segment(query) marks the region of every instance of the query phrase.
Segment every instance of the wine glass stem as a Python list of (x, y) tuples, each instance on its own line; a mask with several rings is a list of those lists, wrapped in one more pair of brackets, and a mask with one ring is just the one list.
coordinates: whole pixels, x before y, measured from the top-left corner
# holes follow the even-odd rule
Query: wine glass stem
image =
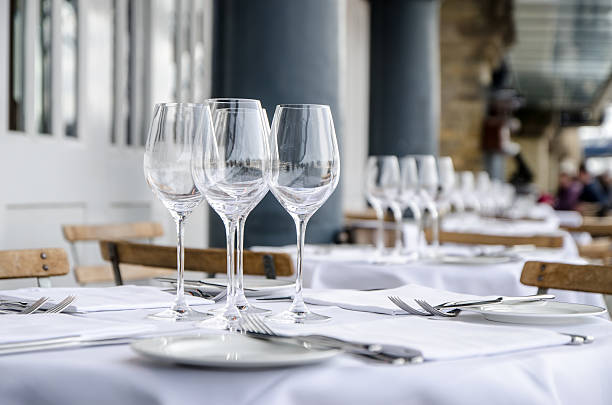
[(240, 306), (243, 305), (247, 305), (246, 296), (245, 298), (244, 294), (243, 261), (243, 243), (244, 235), (245, 217), (240, 217), (237, 222), (237, 234), (236, 241), (237, 245), (236, 260), (237, 276), (235, 297), (236, 295), (236, 305)]
[(378, 255), (381, 256), (383, 255), (384, 247), (384, 212), (381, 206), (377, 206), (373, 208), (375, 208), (376, 214), (378, 221), (377, 233), (376, 238), (376, 246)]
[(184, 295), (184, 227), (185, 215), (178, 214), (175, 219), (177, 231), (177, 288), (176, 295), (175, 306), (180, 307), (187, 307)]
[(432, 230), (433, 236), (432, 245), (436, 250), (439, 245), (439, 214), (435, 204), (431, 203), (429, 207), (430, 214), (432, 219)]
[(395, 254), (400, 254), (402, 247), (402, 235), (403, 215), (401, 207), (396, 203), (392, 203), (391, 207), (393, 214), (395, 222)]
[(412, 201), (408, 204), (413, 215), (417, 229), (417, 235), (416, 239), (417, 247), (416, 245), (417, 254), (420, 258), (422, 255), (422, 248), (423, 228), (423, 224), (421, 212), (419, 205), (416, 202)]
[(293, 303), (291, 307), (291, 311), (297, 313), (304, 313), (308, 311), (303, 299), (303, 285), (302, 281), (303, 275), (302, 271), (303, 261), (303, 255), (305, 236), (305, 232), (307, 224), (309, 218), (297, 217), (295, 219), (297, 239), (297, 267), (296, 272), (295, 295)]
[(235, 292), (234, 269), (234, 243), (236, 227), (236, 222), (227, 220), (225, 223), (226, 236), (227, 256), (226, 260), (227, 264), (227, 302), (228, 306), (234, 305), (235, 299)]

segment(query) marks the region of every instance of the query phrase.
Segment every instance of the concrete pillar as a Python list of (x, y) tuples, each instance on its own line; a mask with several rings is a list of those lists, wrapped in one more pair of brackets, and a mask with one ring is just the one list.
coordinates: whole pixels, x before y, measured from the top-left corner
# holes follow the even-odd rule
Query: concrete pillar
[(399, 156), (410, 154), (438, 154), (440, 110), (439, 13), (439, 2), (435, 0), (371, 0), (371, 65), (370, 96), (370, 127), (369, 150), (370, 155), (392, 154)]
[[(340, 103), (341, 31), (340, 1), (334, 0), (215, 0), (213, 67), (213, 97), (236, 97), (261, 99), (271, 122), (276, 104), (289, 103), (308, 103), (327, 104), (331, 106), (337, 135), (341, 135), (343, 126)], [(294, 222), (270, 192), (246, 220), (245, 246), (260, 245), (280, 245), (296, 243)], [(339, 188), (311, 219), (307, 228), (306, 241), (314, 243), (330, 243), (342, 224), (341, 192)], [(223, 226), (216, 213), (212, 212), (210, 216), (209, 239), (211, 246), (225, 246)]]

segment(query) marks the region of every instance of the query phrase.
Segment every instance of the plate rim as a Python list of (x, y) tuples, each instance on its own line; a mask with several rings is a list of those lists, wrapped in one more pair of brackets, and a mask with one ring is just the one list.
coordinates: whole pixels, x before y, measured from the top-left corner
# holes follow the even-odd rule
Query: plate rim
[(467, 307), (463, 310), (479, 313), (485, 315), (503, 316), (517, 318), (521, 317), (538, 318), (570, 318), (601, 315), (607, 312), (607, 310), (601, 307), (595, 305), (578, 303), (574, 303), (562, 301), (545, 301), (546, 305), (568, 304), (573, 305), (577, 305), (585, 307), (590, 307), (599, 311), (595, 312), (586, 312), (562, 314), (556, 313), (548, 313), (544, 314), (530, 313), (505, 312), (489, 311), (481, 309), (484, 306), (489, 306), (495, 304), (488, 304), (475, 307)]

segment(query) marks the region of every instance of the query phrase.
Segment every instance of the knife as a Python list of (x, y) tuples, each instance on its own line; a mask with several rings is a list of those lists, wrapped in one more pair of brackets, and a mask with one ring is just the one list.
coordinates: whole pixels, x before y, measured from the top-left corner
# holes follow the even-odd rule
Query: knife
[(444, 308), (453, 308), (471, 306), (481, 305), (497, 303), (534, 302), (544, 300), (553, 299), (556, 297), (551, 294), (535, 294), (537, 295), (523, 296), (502, 296), (491, 299), (485, 300), (475, 300), (461, 301), (449, 302), (437, 305), (433, 308), (439, 309)]

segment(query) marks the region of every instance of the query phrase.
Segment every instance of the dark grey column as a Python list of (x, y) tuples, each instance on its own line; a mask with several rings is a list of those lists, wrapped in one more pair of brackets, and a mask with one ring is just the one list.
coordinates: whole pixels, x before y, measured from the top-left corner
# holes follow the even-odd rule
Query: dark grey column
[(437, 154), (438, 148), (440, 109), (439, 26), (439, 4), (437, 0), (371, 0), (371, 57), (369, 154), (374, 155), (391, 154), (401, 156), (408, 154)]
[[(215, 0), (213, 67), (213, 97), (236, 97), (261, 99), (271, 122), (276, 104), (289, 103), (308, 103), (327, 104), (331, 106), (337, 135), (341, 134), (343, 126), (339, 103), (339, 26), (338, 3), (332, 0)], [(280, 245), (296, 243), (294, 222), (270, 192), (246, 220), (245, 246), (260, 245)], [(342, 224), (341, 195), (339, 188), (311, 219), (307, 227), (306, 240), (313, 243), (329, 243)], [(209, 236), (211, 246), (225, 246), (225, 239), (223, 226), (216, 213), (211, 210)]]

